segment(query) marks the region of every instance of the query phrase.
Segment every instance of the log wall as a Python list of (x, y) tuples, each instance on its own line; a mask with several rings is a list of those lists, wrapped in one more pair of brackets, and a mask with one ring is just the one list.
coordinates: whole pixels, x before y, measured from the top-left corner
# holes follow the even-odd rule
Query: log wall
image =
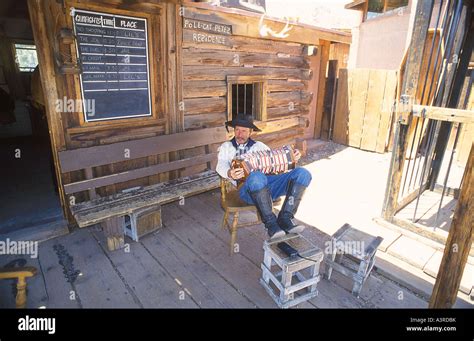
[[(304, 44), (282, 40), (276, 41), (236, 35), (234, 27), (239, 26), (240, 22), (231, 16), (220, 13), (207, 13), (195, 8), (186, 8), (183, 17), (184, 22), (183, 29), (182, 55), (183, 77), (184, 130), (192, 130), (207, 127), (222, 126), (228, 118), (227, 101), (227, 76), (262, 76), (267, 82), (266, 121), (255, 123), (264, 131), (254, 135), (255, 138), (272, 146), (276, 146), (285, 143), (294, 143), (297, 137), (301, 137), (308, 121), (309, 107), (314, 96), (308, 89), (308, 83), (314, 76), (310, 68)], [(233, 35), (212, 33), (201, 30), (192, 24), (197, 22), (211, 22), (231, 26), (233, 30)]]

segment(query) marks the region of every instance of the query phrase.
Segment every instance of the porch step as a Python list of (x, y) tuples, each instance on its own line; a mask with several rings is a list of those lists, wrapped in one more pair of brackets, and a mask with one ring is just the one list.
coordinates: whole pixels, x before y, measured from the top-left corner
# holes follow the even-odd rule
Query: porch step
[[(394, 281), (412, 291), (420, 296), (429, 302), (435, 282), (436, 279), (419, 269), (387, 253), (377, 251), (375, 267), (375, 271), (381, 275)], [(458, 298), (452, 308), (473, 308), (474, 302), (471, 297), (473, 293), (471, 290), (470, 295), (458, 290)]]
[[(377, 254), (383, 261), (376, 264), (378, 264), (382, 274), (396, 281), (400, 280), (406, 286), (429, 300), (431, 293), (438, 271), (444, 250), (444, 245), (399, 227), (386, 221), (381, 218), (374, 218), (374, 221), (378, 223), (381, 227), (397, 231), (403, 235), (398, 239), (385, 250)], [(465, 267), (459, 290), (458, 297), (462, 297), (466, 301), (474, 305), (474, 301), (469, 296), (473, 297), (474, 293), (474, 258), (468, 255), (468, 260)]]
[[(434, 249), (438, 251), (444, 252), (444, 245), (439, 242), (433, 240), (423, 236), (419, 235), (414, 232), (398, 226), (387, 221), (380, 217), (376, 217), (372, 220), (381, 226), (400, 233), (405, 236), (409, 238), (417, 241)], [(467, 262), (472, 265), (474, 265), (474, 243), (470, 251)]]
[(61, 217), (61, 218), (51, 222), (35, 225), (15, 231), (9, 232), (4, 234), (0, 234), (0, 240), (6, 240), (7, 238), (12, 241), (17, 241), (24, 240), (41, 242), (60, 236), (68, 234), (69, 232), (67, 221)]

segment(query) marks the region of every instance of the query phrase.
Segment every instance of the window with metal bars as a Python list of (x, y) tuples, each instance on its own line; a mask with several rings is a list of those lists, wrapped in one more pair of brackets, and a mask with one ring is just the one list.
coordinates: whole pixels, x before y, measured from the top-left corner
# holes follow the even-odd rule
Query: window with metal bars
[(266, 80), (256, 77), (242, 76), (244, 77), (228, 77), (228, 116), (229, 120), (234, 118), (238, 114), (252, 115), (255, 121), (264, 121), (266, 118)]

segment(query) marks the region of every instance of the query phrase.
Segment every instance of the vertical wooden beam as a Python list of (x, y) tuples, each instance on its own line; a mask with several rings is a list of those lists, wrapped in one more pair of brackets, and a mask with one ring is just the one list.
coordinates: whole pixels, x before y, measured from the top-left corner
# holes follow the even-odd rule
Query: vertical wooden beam
[(124, 247), (124, 232), (123, 228), (124, 224), (124, 216), (117, 217), (112, 217), (108, 219), (101, 223), (102, 224), (103, 232), (107, 239), (107, 246), (109, 251), (117, 250)]
[(412, 37), (408, 52), (406, 65), (403, 79), (404, 79), (402, 90), (402, 95), (415, 96), (418, 84), (421, 65), (423, 57), (425, 44), (434, 4), (429, 0), (419, 0), (417, 4), (415, 20)]
[(474, 144), (472, 144), (469, 157), (463, 177), (463, 182), (460, 191), (460, 195), (459, 199), (450, 228), (443, 256), (429, 304), (429, 308), (451, 308), (455, 303), (464, 270), (472, 244), (474, 233)]
[(326, 92), (324, 102), (324, 106), (321, 136), (327, 140), (331, 139), (333, 129), (333, 125), (335, 104), (335, 100), (337, 85), (337, 80), (338, 60), (329, 60), (328, 65), (328, 75), (326, 87)]
[[(402, 96), (408, 102), (414, 99), (418, 84), (426, 39), (434, 3), (429, 0), (419, 0), (417, 4), (415, 20), (413, 27), (413, 32), (410, 45), (408, 51), (407, 62), (403, 79)], [(394, 136), (394, 146), (387, 182), (384, 202), (383, 204), (382, 215), (384, 219), (391, 221), (396, 211), (402, 176), (404, 166), (405, 156), (408, 145), (408, 133), (412, 118), (412, 115), (407, 111), (403, 112), (399, 109), (397, 110), (398, 120)], [(410, 110), (406, 106), (403, 110)]]
[[(85, 178), (88, 179), (93, 179), (93, 176), (92, 167), (88, 167), (84, 169), (85, 173)], [(95, 190), (95, 188), (93, 188), (88, 190), (89, 198), (89, 200), (93, 200), (94, 199), (97, 197)]]
[(315, 124), (317, 105), (318, 96), (313, 95), (318, 94), (318, 90), (319, 80), (321, 77), (319, 70), (321, 65), (321, 52), (319, 49), (315, 55), (308, 56), (308, 60), (313, 77), (308, 82), (308, 91), (312, 94), (312, 99), (310, 104), (309, 124), (308, 128), (306, 128), (304, 134), (304, 138), (311, 139), (315, 138), (314, 134), (315, 132)]
[(317, 97), (315, 119), (314, 138), (316, 139), (321, 137), (322, 124), (322, 120), (324, 107), (324, 98), (326, 86), (326, 73), (329, 56), (330, 43), (329, 41), (321, 40), (319, 46), (320, 60), (319, 77)]
[(185, 8), (181, 9), (181, 5), (175, 4), (174, 14), (175, 20), (175, 41), (174, 39), (176, 54), (175, 52), (176, 58), (175, 72), (176, 74), (176, 99), (178, 104), (177, 127), (177, 132), (184, 132), (184, 110), (180, 110), (181, 104), (183, 101), (183, 86), (182, 63), (182, 36), (183, 38), (182, 29), (182, 20), (183, 16), (181, 12)]
[[(179, 11), (181, 6), (173, 3), (166, 3), (165, 8), (166, 38), (164, 46), (166, 54), (167, 104), (167, 110), (169, 126), (167, 133), (171, 134), (184, 131), (184, 111), (182, 105), (182, 79), (181, 75), (182, 71), (181, 64), (181, 50), (182, 32), (181, 23), (182, 13)], [(173, 152), (169, 154), (169, 161), (177, 160), (181, 157), (179, 152)], [(176, 178), (180, 176), (177, 171), (169, 172), (171, 178)]]
[(65, 196), (58, 157), (58, 152), (65, 149), (64, 129), (61, 117), (61, 113), (55, 110), (58, 97), (58, 91), (55, 74), (53, 50), (52, 45), (52, 39), (55, 39), (53, 32), (49, 32), (46, 20), (53, 20), (47, 11), (43, 10), (46, 3), (39, 0), (28, 0), (28, 7), (33, 34), (36, 47), (40, 73), (41, 82), (45, 99), (45, 107), (53, 158), (54, 162), (58, 187), (58, 191), (63, 212), (68, 221), (72, 222), (72, 217), (68, 208), (68, 203)]
[(178, 132), (179, 110), (176, 92), (177, 81), (176, 74), (176, 61), (177, 63), (176, 52), (177, 48), (176, 43), (176, 5), (171, 3), (166, 3), (165, 17), (166, 27), (166, 34), (165, 49), (167, 58), (166, 67), (167, 89), (168, 105), (167, 110), (169, 121), (169, 132), (170, 134)]

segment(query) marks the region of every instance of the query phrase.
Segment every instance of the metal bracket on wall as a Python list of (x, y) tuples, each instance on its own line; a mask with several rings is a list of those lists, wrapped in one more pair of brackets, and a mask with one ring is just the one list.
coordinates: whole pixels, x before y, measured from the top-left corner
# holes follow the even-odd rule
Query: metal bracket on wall
[(410, 96), (409, 96), (405, 94), (400, 96), (400, 100), (398, 104), (397, 111), (399, 116), (399, 120), (400, 124), (404, 125), (408, 125), (409, 123), (409, 117), (412, 115), (413, 103)]

